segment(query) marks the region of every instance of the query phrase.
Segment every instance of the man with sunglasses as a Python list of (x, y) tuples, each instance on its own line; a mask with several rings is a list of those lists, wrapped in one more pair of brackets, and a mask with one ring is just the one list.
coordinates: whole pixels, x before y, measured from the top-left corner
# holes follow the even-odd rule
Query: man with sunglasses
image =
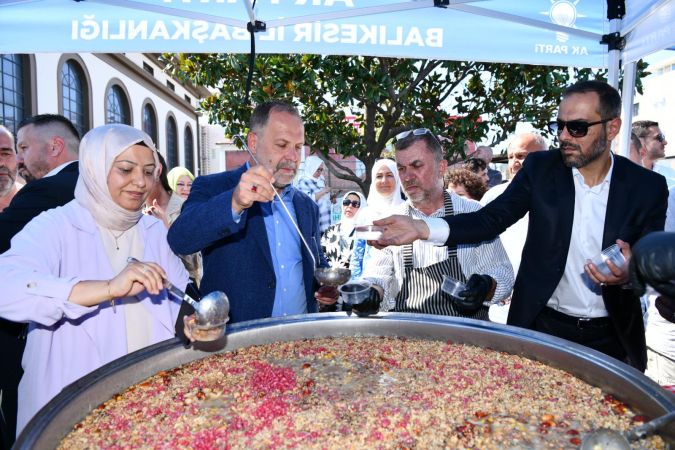
[[(385, 309), (394, 311), (469, 317), (477, 319), (488, 319), (488, 309), (486, 302), (503, 300), (509, 294), (513, 284), (513, 270), (499, 238), (477, 243), (446, 246), (438, 246), (422, 242), (417, 242), (401, 247), (387, 248), (373, 254), (364, 268), (363, 277), (374, 285), (382, 295)], [(395, 145), (395, 158), (403, 190), (408, 200), (397, 207), (402, 213), (415, 218), (439, 217), (456, 214), (460, 215), (481, 208), (478, 203), (448, 192), (444, 188), (443, 178), (447, 169), (447, 162), (443, 158), (443, 149), (436, 137), (426, 127), (399, 133)], [(441, 291), (445, 275), (465, 283), (466, 287), (456, 298)]]
[(664, 135), (661, 131), (658, 122), (647, 120), (636, 121), (632, 125), (632, 132), (636, 134), (643, 144), (642, 164), (646, 169), (654, 170), (655, 161), (665, 157), (665, 147), (668, 143)]
[(630, 290), (627, 268), (608, 263), (612, 274), (604, 275), (588, 260), (616, 242), (626, 259), (631, 260), (631, 246), (641, 237), (664, 226), (668, 193), (665, 178), (610, 152), (611, 141), (618, 135), (621, 125), (621, 100), (617, 90), (602, 81), (583, 81), (570, 86), (563, 95), (557, 119), (549, 128), (558, 135), (559, 149), (530, 154), (503, 194), (476, 213), (447, 216), (442, 219), (413, 220), (404, 216), (393, 216), (374, 223), (387, 228), (377, 245), (399, 245), (421, 239), (446, 246), (492, 239), (529, 212), (529, 228), (515, 285), (507, 323), (558, 336), (590, 347), (628, 363), (643, 372), (646, 365), (645, 333), (639, 297)]

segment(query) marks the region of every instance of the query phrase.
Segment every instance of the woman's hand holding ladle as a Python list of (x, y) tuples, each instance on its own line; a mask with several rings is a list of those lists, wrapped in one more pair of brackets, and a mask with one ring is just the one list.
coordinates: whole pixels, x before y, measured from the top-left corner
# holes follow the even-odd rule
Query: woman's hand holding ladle
[(121, 272), (111, 279), (106, 281), (81, 281), (74, 286), (69, 297), (69, 302), (84, 306), (94, 306), (106, 301), (114, 302), (114, 299), (137, 295), (146, 289), (151, 295), (157, 295), (164, 287), (164, 280), (167, 276), (163, 268), (154, 262), (142, 262), (135, 260), (129, 262)]

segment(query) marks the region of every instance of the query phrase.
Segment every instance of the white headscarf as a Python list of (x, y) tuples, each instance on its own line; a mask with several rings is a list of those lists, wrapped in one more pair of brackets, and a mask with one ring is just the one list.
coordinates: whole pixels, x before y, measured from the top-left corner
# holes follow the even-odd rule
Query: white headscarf
[(117, 156), (133, 145), (143, 143), (152, 150), (156, 166), (155, 177), (158, 177), (161, 167), (154, 144), (147, 134), (130, 126), (121, 124), (110, 124), (92, 129), (82, 139), (79, 150), (79, 176), (75, 190), (75, 199), (90, 212), (99, 226), (112, 230), (123, 231), (130, 229), (139, 221), (142, 215), (142, 207), (137, 211), (129, 211), (120, 206), (112, 199), (107, 184), (108, 175)]
[(318, 182), (322, 183), (324, 179), (323, 174), (318, 177), (313, 176), (315, 173), (324, 162), (317, 156), (313, 155), (305, 158), (304, 172), (304, 176), (312, 179)]
[(349, 236), (353, 230), (356, 224), (360, 223), (358, 219), (363, 210), (366, 208), (367, 204), (366, 198), (362, 193), (355, 191), (349, 191), (344, 195), (343, 200), (346, 199), (350, 195), (355, 195), (359, 197), (360, 203), (360, 207), (357, 211), (352, 218), (348, 218), (343, 213), (340, 223), (340, 234), (345, 238)]
[[(370, 223), (374, 220), (392, 215), (396, 206), (404, 202), (401, 196), (401, 184), (396, 163), (389, 159), (379, 159), (373, 166), (371, 172), (371, 183), (368, 198), (368, 212), (364, 214), (367, 218), (363, 217), (359, 223)], [(378, 172), (382, 167), (387, 167), (393, 174), (395, 181), (395, 187), (392, 193), (388, 195), (381, 194), (377, 191), (376, 184), (376, 176)]]

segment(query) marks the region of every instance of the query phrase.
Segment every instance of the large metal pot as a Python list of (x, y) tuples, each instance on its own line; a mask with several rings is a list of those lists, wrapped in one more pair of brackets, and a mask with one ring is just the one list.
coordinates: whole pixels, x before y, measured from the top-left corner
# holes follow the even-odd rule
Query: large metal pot
[[(246, 346), (315, 337), (362, 336), (403, 336), (466, 343), (528, 357), (568, 371), (589, 383), (599, 387), (630, 405), (639, 413), (653, 417), (675, 410), (675, 396), (660, 387), (635, 369), (595, 351), (567, 341), (524, 329), (476, 320), (428, 315), (385, 313), (369, 318), (348, 317), (345, 313), (325, 313), (245, 322), (230, 326), (225, 338), (200, 349), (186, 348), (177, 339), (167, 340), (114, 361), (68, 386), (33, 418), (20, 435), (15, 445), (17, 449), (41, 449), (54, 448), (67, 433), (94, 408), (120, 391), (158, 372), (207, 356), (215, 351), (228, 351)], [(672, 444), (675, 440), (675, 432), (671, 430), (663, 435)]]

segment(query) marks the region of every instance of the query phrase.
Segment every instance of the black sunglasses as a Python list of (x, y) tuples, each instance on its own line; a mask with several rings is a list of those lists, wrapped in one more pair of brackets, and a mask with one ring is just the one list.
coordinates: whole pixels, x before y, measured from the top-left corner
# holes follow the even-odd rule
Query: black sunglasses
[(607, 123), (615, 118), (609, 118), (603, 120), (592, 122), (580, 121), (582, 120), (564, 121), (560, 120), (552, 121), (548, 124), (549, 131), (553, 134), (560, 136), (565, 127), (567, 129), (569, 134), (573, 137), (578, 138), (586, 136), (590, 126)]
[(654, 135), (654, 139), (662, 143), (667, 139), (663, 133), (660, 133), (655, 136)]
[(348, 206), (350, 205), (355, 208), (360, 208), (360, 201), (351, 200), (345, 199), (342, 203), (343, 206)]

